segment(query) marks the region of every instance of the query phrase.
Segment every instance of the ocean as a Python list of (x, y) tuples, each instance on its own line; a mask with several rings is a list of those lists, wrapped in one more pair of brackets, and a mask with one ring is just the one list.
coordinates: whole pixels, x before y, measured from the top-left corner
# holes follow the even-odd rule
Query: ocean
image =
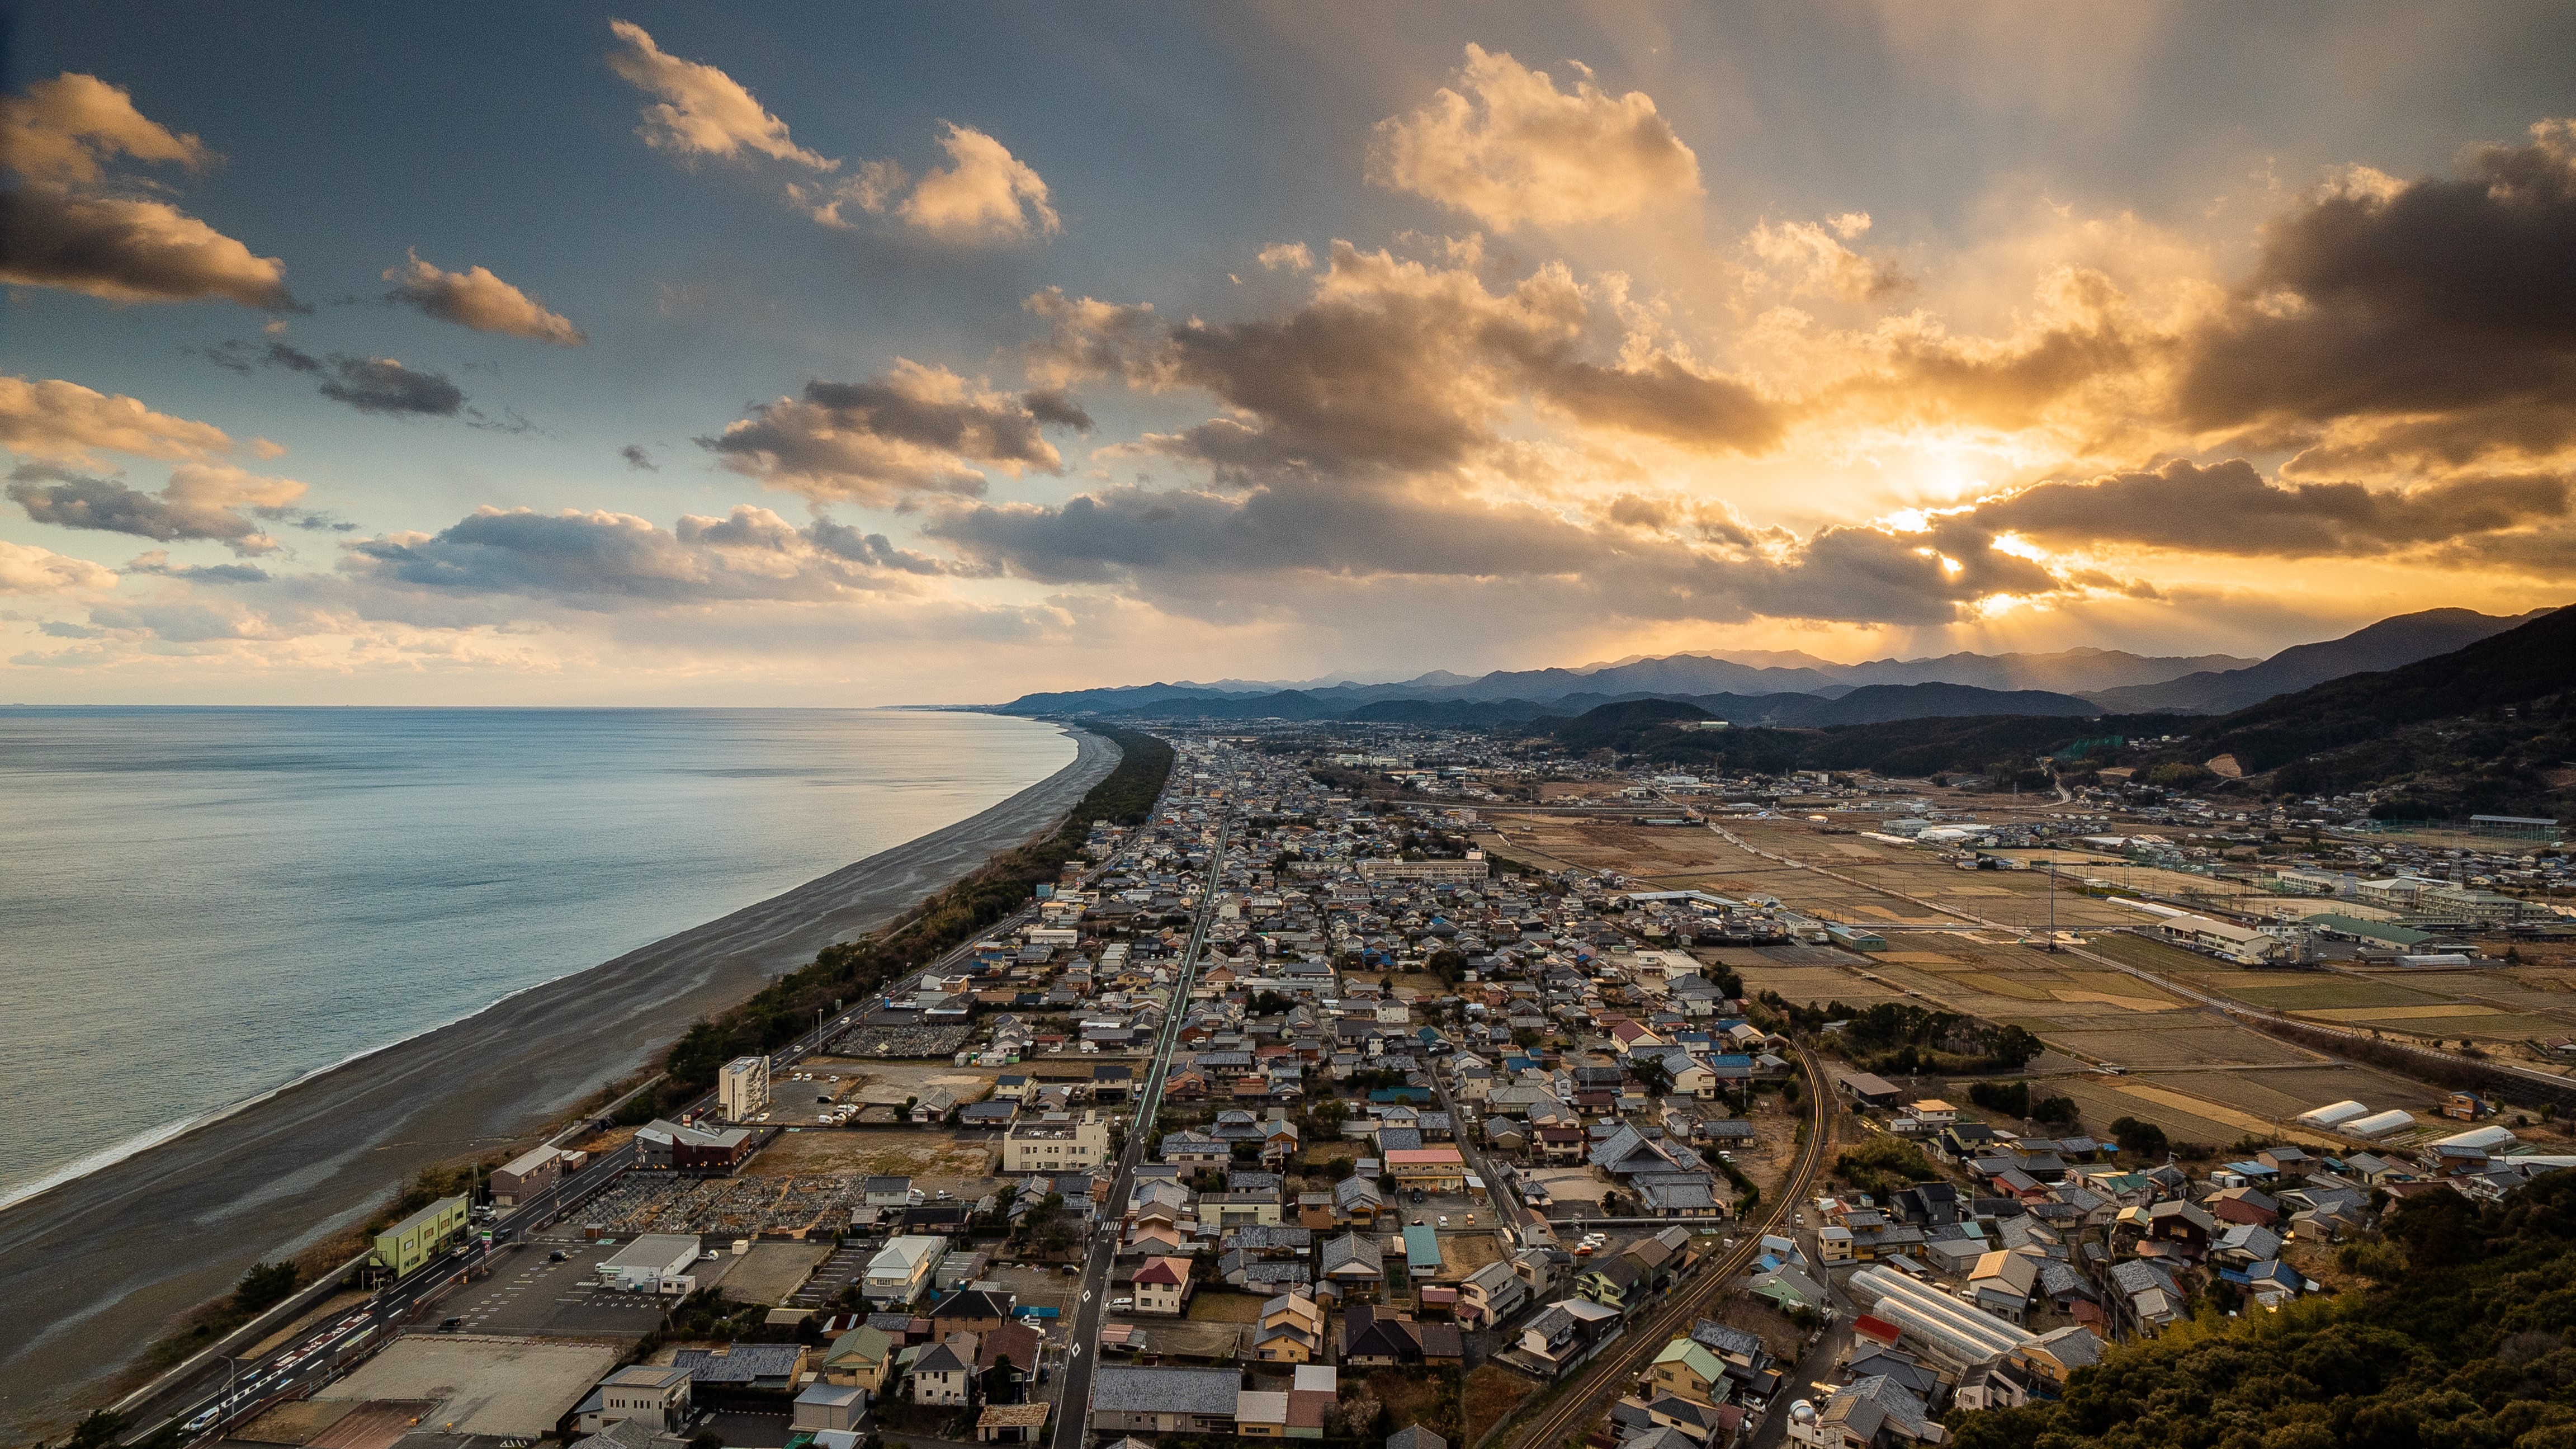
[(852, 710), (609, 710), (137, 708), (0, 708), (0, 1114), (0, 1206), (307, 1075), (478, 1011), (503, 996), (585, 968), (977, 813), (1072, 762), (1075, 744), (1055, 726), (993, 715)]

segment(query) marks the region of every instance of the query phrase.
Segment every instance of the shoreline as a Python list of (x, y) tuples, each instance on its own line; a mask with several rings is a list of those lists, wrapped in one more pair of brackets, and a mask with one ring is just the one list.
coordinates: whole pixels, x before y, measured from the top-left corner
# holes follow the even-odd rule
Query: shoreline
[(1077, 749), (1073, 762), (986, 810), (709, 921), (581, 970), (518, 989), (466, 1016), (318, 1069), (0, 1208), (0, 1297), (17, 1311), (0, 1319), (0, 1435), (12, 1440), (49, 1431), (131, 1369), (147, 1347), (195, 1307), (228, 1291), (251, 1263), (294, 1254), (357, 1222), (424, 1166), (534, 1136), (598, 1089), (643, 1065), (694, 1021), (728, 1008), (832, 942), (876, 927), (1053, 824), (1116, 766), (1120, 751), (1103, 736), (1068, 727)]

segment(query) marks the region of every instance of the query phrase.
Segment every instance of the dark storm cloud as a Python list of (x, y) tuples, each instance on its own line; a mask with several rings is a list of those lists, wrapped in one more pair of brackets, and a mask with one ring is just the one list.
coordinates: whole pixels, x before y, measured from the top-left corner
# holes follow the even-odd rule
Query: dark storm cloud
[(619, 449), (619, 455), (631, 469), (642, 471), (660, 471), (658, 465), (654, 463), (644, 448), (638, 444), (628, 444)]
[(2373, 554), (2485, 535), (2563, 518), (2571, 511), (2568, 480), (2545, 476), (2465, 478), (2403, 490), (2374, 490), (2352, 482), (2269, 483), (2247, 461), (2232, 460), (2208, 466), (2176, 461), (2156, 470), (2114, 474), (2092, 480), (2049, 482), (1984, 502), (1946, 521), (2052, 541), (2121, 543), (2241, 556), (2311, 556)]
[(2465, 175), (2386, 186), (2350, 185), (2278, 220), (2267, 230), (2260, 263), (2223, 319), (2191, 338), (2179, 402), (2186, 422), (2200, 428), (2234, 427), (2269, 419), (2309, 422), (2352, 416), (2439, 413), (2521, 403), (2563, 412), (2576, 397), (2576, 150), (2566, 122), (2537, 126), (2528, 146), (2483, 146), (2466, 157)]

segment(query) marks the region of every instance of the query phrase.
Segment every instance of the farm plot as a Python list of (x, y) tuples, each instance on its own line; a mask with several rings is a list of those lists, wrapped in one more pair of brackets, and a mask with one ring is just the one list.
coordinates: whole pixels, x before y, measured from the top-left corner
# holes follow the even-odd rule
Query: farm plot
[(2147, 1071), (2170, 1067), (2253, 1065), (2317, 1061), (2317, 1055), (2203, 1012), (2123, 1013), (2118, 1028), (2062, 1029), (2044, 1025), (2032, 1029), (2042, 1031), (2051, 1043), (2090, 1059), (2116, 1062), (2129, 1069)]
[(1757, 966), (1741, 966), (1737, 968), (1749, 992), (1775, 991), (1788, 1002), (1823, 1004), (1836, 1000), (1858, 1006), (1904, 999), (1904, 993), (1890, 985), (1866, 980), (1846, 970), (1830, 967), (1782, 966), (1766, 961)]
[(2365, 1008), (2403, 1008), (2437, 1003), (2439, 998), (2383, 982), (2334, 977), (2282, 983), (2277, 976), (2265, 977), (2257, 973), (2230, 973), (2234, 976), (2254, 978), (2249, 983), (2209, 984), (2229, 996), (2275, 1010), (2310, 1014)]
[(2235, 1141), (2244, 1130), (2171, 1100), (2145, 1099), (2117, 1090), (2110, 1079), (2087, 1077), (2051, 1083), (2050, 1093), (2070, 1097), (2078, 1104), (2086, 1130), (2107, 1134), (2110, 1123), (2125, 1115), (2159, 1126), (2173, 1142), (2218, 1145)]

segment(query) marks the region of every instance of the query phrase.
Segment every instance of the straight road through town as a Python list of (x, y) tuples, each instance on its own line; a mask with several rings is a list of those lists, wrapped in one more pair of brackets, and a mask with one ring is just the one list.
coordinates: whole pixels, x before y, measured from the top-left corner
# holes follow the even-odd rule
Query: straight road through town
[(1214, 917), (1218, 880), (1231, 827), (1221, 823), (1204, 875), (1201, 898), (1149, 1070), (1108, 1197), (1094, 1203), (1095, 1234), (1085, 1254), (1081, 1293), (1058, 1391), (1054, 1449), (1082, 1449), (1088, 1438), (1087, 1418), (1093, 1372), (1098, 1358), (1100, 1325), (1111, 1294), (1111, 1281), (1118, 1236), (1115, 1226), (1132, 1189), (1134, 1172), (1152, 1143), (1154, 1118), (1184, 1017), (1198, 962)]

